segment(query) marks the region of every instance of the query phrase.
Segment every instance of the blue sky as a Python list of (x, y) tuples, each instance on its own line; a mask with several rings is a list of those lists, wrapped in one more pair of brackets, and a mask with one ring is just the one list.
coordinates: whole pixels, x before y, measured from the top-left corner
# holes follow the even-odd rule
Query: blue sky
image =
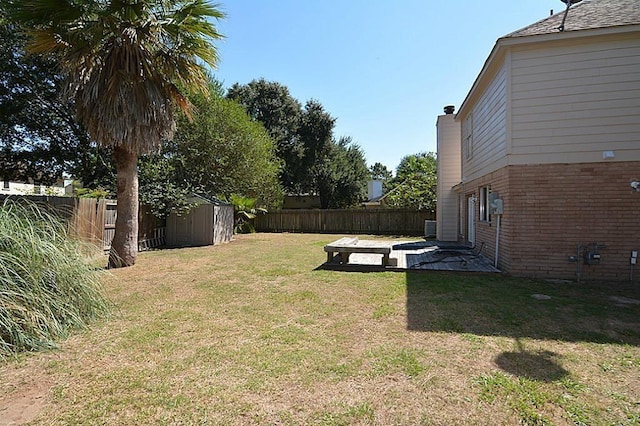
[(260, 77), (286, 85), (293, 96), (303, 103), (312, 98), (319, 100), (331, 115), (337, 118), (335, 136), (350, 136), (364, 149), (368, 164), (379, 162), (394, 170), (403, 156), (424, 151), (436, 151), (435, 120), (446, 104), (460, 105), (498, 38), (548, 16), (552, 8), (556, 13), (564, 11), (565, 5), (559, 0), (398, 0), (394, 2), (374, 0), (227, 0), (219, 5), (228, 17), (217, 25), (226, 38), (218, 44), (221, 61), (215, 75), (227, 87), (236, 82), (244, 84)]

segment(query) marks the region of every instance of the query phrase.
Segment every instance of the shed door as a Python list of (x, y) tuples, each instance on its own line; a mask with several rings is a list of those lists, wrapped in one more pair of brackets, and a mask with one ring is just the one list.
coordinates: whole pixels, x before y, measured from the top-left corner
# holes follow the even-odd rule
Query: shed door
[(192, 245), (193, 222), (191, 213), (183, 216), (175, 216), (175, 228), (174, 245), (181, 247)]
[(192, 210), (192, 214), (193, 224), (191, 234), (192, 245), (200, 246), (203, 245), (214, 245), (213, 222), (214, 205), (210, 204), (203, 204), (196, 209)]

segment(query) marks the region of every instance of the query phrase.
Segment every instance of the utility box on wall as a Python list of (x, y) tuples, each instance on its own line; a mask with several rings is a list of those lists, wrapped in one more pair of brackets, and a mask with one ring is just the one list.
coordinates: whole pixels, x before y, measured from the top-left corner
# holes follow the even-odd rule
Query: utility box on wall
[(596, 265), (600, 264), (601, 260), (601, 256), (600, 251), (601, 248), (605, 248), (606, 246), (596, 243), (592, 243), (584, 246), (583, 251), (583, 260), (585, 265)]
[(504, 207), (503, 202), (503, 200), (499, 198), (499, 193), (497, 192), (491, 192), (489, 195), (489, 200), (490, 214), (494, 215), (498, 215), (503, 214)]
[(504, 207), (503, 200), (499, 198), (496, 198), (496, 199), (492, 201), (490, 205), (491, 211), (490, 213), (493, 215), (500, 215), (504, 213)]

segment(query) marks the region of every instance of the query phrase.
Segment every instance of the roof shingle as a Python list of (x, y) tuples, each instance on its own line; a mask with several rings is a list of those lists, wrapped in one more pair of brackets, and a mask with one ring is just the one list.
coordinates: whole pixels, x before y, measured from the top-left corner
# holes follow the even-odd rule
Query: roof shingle
[[(574, 31), (640, 24), (640, 0), (584, 0), (570, 8), (565, 24), (564, 32)], [(560, 33), (559, 29), (565, 12), (563, 11), (519, 30), (506, 35), (502, 38), (507, 38)]]

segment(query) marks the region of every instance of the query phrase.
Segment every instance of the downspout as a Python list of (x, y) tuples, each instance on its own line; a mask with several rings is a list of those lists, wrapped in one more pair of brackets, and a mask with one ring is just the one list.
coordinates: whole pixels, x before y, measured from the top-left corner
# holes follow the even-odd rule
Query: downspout
[(492, 214), (497, 216), (496, 237), (495, 251), (494, 258), (494, 266), (497, 270), (498, 266), (500, 237), (501, 221), (501, 217), (504, 212), (504, 204), (502, 199), (497, 198), (491, 202), (491, 206)]
[(501, 215), (502, 214), (497, 214), (496, 238), (495, 250), (494, 259), (494, 267), (498, 269), (499, 242), (500, 240)]

